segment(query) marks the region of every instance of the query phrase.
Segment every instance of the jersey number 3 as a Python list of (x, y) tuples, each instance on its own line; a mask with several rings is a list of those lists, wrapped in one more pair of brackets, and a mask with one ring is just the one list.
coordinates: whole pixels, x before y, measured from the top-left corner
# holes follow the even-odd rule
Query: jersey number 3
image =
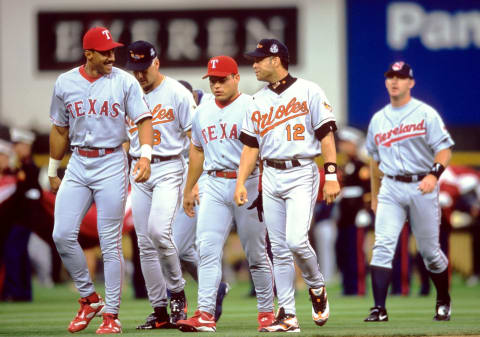
[(161, 135), (160, 131), (154, 129), (153, 132), (153, 145), (159, 145), (161, 142)]
[[(293, 139), (294, 141), (299, 140), (304, 140), (305, 138), (303, 134), (305, 130), (305, 126), (302, 124), (295, 124), (293, 127)], [(289, 123), (286, 127), (287, 135), (287, 139), (288, 141), (292, 141), (292, 128), (290, 124)]]

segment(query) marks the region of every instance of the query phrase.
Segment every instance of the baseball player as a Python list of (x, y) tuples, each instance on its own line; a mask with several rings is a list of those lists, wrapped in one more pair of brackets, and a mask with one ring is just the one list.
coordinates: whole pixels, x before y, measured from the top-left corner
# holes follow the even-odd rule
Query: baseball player
[(245, 185), (247, 178), (255, 168), (258, 155), (263, 160), (263, 205), (265, 209), (265, 220), (271, 244), (279, 309), (275, 321), (269, 326), (262, 328), (265, 332), (288, 331), (296, 332), (300, 330), (296, 316), (294, 293), (295, 272), (294, 267), (294, 257), (302, 272), (302, 276), (309, 287), (309, 292), (312, 302), (312, 318), (318, 326), (325, 324), (329, 316), (329, 307), (323, 275), (320, 273), (316, 255), (309, 242), (308, 233), (319, 188), (319, 170), (313, 158), (322, 153), (325, 163), (326, 181), (324, 187), (324, 197), (329, 204), (333, 201), (340, 191), (336, 173), (336, 153), (333, 133), (336, 129), (335, 119), (330, 105), (322, 89), (312, 82), (292, 77), (288, 72), (288, 48), (276, 39), (262, 39), (255, 50), (246, 54), (247, 58), (253, 60), (253, 66), (257, 79), (269, 83), (253, 96), (254, 101), (245, 117), (241, 132), (240, 140), (244, 143), (235, 193), (235, 201), (239, 207), (254, 197)]
[(448, 287), (448, 260), (440, 248), (439, 241), (440, 209), (438, 198), (439, 190), (437, 181), (451, 159), (451, 148), (454, 144), (441, 118), (435, 109), (411, 96), (411, 90), (415, 84), (411, 67), (403, 62), (394, 62), (385, 73), (385, 83), (391, 102), (374, 115), (369, 125), (366, 145), (371, 158), (371, 175), (372, 209), (376, 212), (375, 225), (375, 241), (371, 263), (371, 278), (375, 304), (365, 322), (389, 321), (385, 304), (391, 274), (392, 262), (398, 237), (407, 217), (417, 242), (417, 246), (437, 290), (437, 299), (434, 320), (444, 321), (450, 319), (450, 299)]
[[(199, 282), (198, 295), (198, 306), (194, 316), (177, 322), (179, 329), (185, 332), (216, 332), (216, 323), (214, 318), (217, 292), (221, 277), (221, 268), (222, 250), (234, 220), (237, 226), (237, 231), (245, 251), (256, 289), (258, 304), (258, 315), (259, 329), (273, 321), (273, 279), (271, 267), (265, 248), (266, 230), (264, 223), (259, 221), (256, 210), (236, 207), (232, 201), (241, 150), (241, 144), (238, 138), (242, 123), (247, 107), (252, 104), (251, 97), (237, 91), (240, 78), (237, 63), (229, 56), (216, 56), (209, 60), (207, 73), (203, 78), (209, 78), (211, 91), (215, 96), (215, 100), (209, 100), (199, 106), (193, 120), (188, 176), (184, 192), (184, 208), (187, 215), (194, 216), (195, 197), (193, 187), (204, 170), (208, 173), (206, 180), (202, 186), (203, 193), (199, 207), (197, 225), (197, 238), (200, 261), (198, 269)], [(249, 176), (246, 183), (251, 194), (257, 195), (259, 168), (255, 168), (253, 174)]]
[[(196, 105), (190, 92), (179, 82), (159, 72), (160, 63), (154, 46), (148, 42), (139, 40), (128, 46), (126, 67), (131, 70), (145, 92), (147, 104), (151, 108), (153, 131), (152, 174), (146, 182), (136, 183), (132, 177), (132, 211), (135, 229), (137, 234), (141, 265), (149, 299), (154, 311), (147, 319), (145, 324), (138, 326), (139, 329), (168, 328), (177, 321), (187, 317), (187, 304), (184, 291), (185, 281), (182, 276), (178, 253), (172, 237), (172, 226), (181, 202), (181, 189), (184, 183), (184, 173), (186, 165), (181, 153), (189, 141), (192, 111)], [(132, 158), (132, 169), (140, 157), (141, 152), (136, 124), (127, 118), (127, 125), (130, 142), (129, 154)], [(167, 286), (171, 293), (170, 306), (171, 310), (170, 317), (167, 312)]]
[[(136, 182), (143, 182), (149, 178), (152, 143), (151, 115), (140, 86), (133, 76), (113, 66), (115, 59), (115, 48), (123, 45), (114, 41), (109, 30), (103, 27), (94, 27), (87, 31), (83, 38), (83, 46), (86, 63), (60, 75), (55, 84), (51, 102), (50, 117), (53, 124), (50, 134), (50, 160), (48, 170), (49, 181), (53, 192), (58, 191), (55, 206), (53, 238), (60, 256), (81, 295), (80, 309), (68, 328), (71, 333), (85, 329), (94, 316), (104, 311), (103, 322), (97, 330), (98, 334), (122, 332), (118, 315), (124, 268), (121, 237), (128, 182), (128, 171), (127, 156), (121, 145), (128, 139), (125, 127), (126, 116), (133, 121), (138, 129), (141, 151), (132, 173)], [(97, 205), (98, 231), (104, 264), (106, 303), (96, 292), (87, 268), (85, 257), (77, 240), (80, 223), (93, 202)], [(57, 175), (57, 170), (70, 142), (73, 153), (62, 181)]]

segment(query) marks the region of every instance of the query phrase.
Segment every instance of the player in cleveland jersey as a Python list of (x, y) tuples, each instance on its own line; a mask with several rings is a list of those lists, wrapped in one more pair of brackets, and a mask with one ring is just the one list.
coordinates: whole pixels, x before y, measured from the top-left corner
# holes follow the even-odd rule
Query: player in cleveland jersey
[[(184, 290), (185, 282), (182, 275), (178, 254), (172, 235), (172, 226), (178, 210), (181, 205), (181, 192), (184, 182), (185, 160), (181, 154), (189, 138), (192, 110), (196, 107), (191, 93), (179, 82), (159, 72), (159, 60), (154, 46), (145, 41), (136, 41), (127, 48), (127, 68), (131, 70), (146, 94), (146, 100), (152, 112), (153, 138), (153, 147), (150, 179), (140, 184), (132, 180), (132, 213), (138, 241), (142, 271), (146, 284), (148, 296), (154, 311), (147, 319), (145, 324), (138, 326), (138, 329), (169, 328), (180, 319), (185, 319), (187, 314), (187, 305)], [(130, 143), (129, 153), (133, 160), (132, 168), (139, 159), (140, 151), (137, 127), (128, 119), (127, 127)], [(167, 287), (171, 291), (170, 308), (170, 318), (167, 312)]]
[[(128, 139), (124, 120), (129, 119), (138, 131), (139, 157), (132, 171), (134, 181), (140, 183), (149, 179), (152, 138), (151, 113), (145, 102), (142, 90), (135, 78), (126, 72), (112, 66), (115, 59), (114, 48), (123, 45), (114, 41), (109, 30), (103, 27), (93, 27), (83, 37), (83, 48), (87, 63), (60, 75), (55, 84), (50, 111), (50, 118), (53, 124), (50, 134), (50, 159), (48, 174), (52, 191), (57, 193), (55, 206), (53, 238), (63, 262), (82, 297), (79, 301), (81, 307), (68, 329), (71, 333), (85, 329), (92, 319), (103, 312), (103, 322), (96, 333), (121, 333), (121, 326), (118, 316), (124, 266), (121, 241), (125, 204), (127, 198), (128, 172), (127, 156), (121, 145)], [(78, 241), (80, 223), (93, 201), (97, 205), (98, 231), (104, 264), (106, 302), (97, 294), (87, 268), (85, 257)], [(57, 175), (57, 170), (70, 142), (73, 151), (63, 181)]]
[(246, 54), (247, 58), (253, 60), (253, 68), (258, 80), (269, 83), (253, 96), (254, 101), (245, 117), (240, 138), (244, 146), (241, 158), (234, 201), (239, 205), (245, 204), (251, 196), (244, 184), (247, 178), (254, 169), (259, 155), (264, 165), (262, 180), (263, 188), (263, 204), (265, 211), (265, 220), (271, 244), (279, 309), (275, 321), (269, 326), (262, 328), (263, 332), (291, 331), (296, 332), (300, 330), (296, 316), (294, 293), (294, 283), (295, 279), (294, 260), (302, 271), (302, 275), (309, 288), (309, 292), (312, 302), (312, 318), (318, 326), (325, 324), (329, 316), (329, 307), (323, 275), (320, 273), (316, 255), (309, 242), (308, 233), (319, 188), (319, 170), (313, 159), (321, 153), (325, 163), (325, 173), (324, 197), (328, 204), (334, 201), (340, 190), (336, 174), (336, 152), (333, 134), (336, 129), (335, 119), (330, 105), (322, 89), (312, 82), (292, 77), (288, 72), (288, 48), (276, 39), (264, 39), (259, 42), (255, 51)]
[[(232, 220), (235, 220), (237, 232), (244, 248), (256, 290), (258, 305), (258, 314), (259, 330), (273, 321), (273, 277), (270, 263), (265, 249), (266, 239), (266, 225), (258, 219), (256, 210), (241, 208), (233, 204), (233, 195), (242, 145), (238, 138), (242, 123), (247, 107), (251, 105), (251, 97), (237, 91), (240, 78), (236, 62), (229, 56), (216, 56), (209, 60), (207, 73), (204, 78), (208, 77), (215, 99), (207, 101), (198, 107), (193, 120), (192, 133), (192, 144), (190, 150), (188, 175), (184, 193), (184, 207), (187, 215), (193, 216), (195, 200), (193, 188), (203, 171), (207, 172), (206, 180), (202, 185), (203, 192), (199, 207), (197, 225), (197, 239), (200, 258), (198, 269), (199, 284), (197, 312), (187, 320), (181, 320), (177, 322), (179, 329), (186, 332), (216, 332), (215, 312), (217, 291), (221, 278), (221, 268), (222, 250), (232, 226)], [(249, 192), (256, 197), (258, 193), (258, 167), (245, 181)]]

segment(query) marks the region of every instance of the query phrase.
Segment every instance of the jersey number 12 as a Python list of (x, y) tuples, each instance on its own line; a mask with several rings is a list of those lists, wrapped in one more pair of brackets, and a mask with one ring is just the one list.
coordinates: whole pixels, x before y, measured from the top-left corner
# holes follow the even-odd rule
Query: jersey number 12
[[(293, 127), (293, 140), (304, 140), (305, 138), (303, 134), (305, 130), (305, 128), (303, 124), (295, 124)], [(289, 123), (286, 127), (287, 135), (287, 140), (290, 141), (292, 140), (292, 128), (290, 124)]]

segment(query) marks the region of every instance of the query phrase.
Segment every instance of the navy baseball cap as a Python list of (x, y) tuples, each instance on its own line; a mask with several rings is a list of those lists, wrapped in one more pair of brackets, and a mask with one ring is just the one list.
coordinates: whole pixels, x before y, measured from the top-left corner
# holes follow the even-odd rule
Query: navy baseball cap
[(398, 61), (391, 64), (388, 69), (384, 74), (387, 78), (389, 77), (396, 76), (400, 78), (409, 78), (413, 79), (413, 71), (410, 65), (402, 61)]
[(140, 40), (134, 42), (128, 46), (127, 51), (127, 59), (126, 68), (133, 71), (142, 71), (146, 69), (151, 65), (153, 60), (157, 57), (157, 53), (153, 45), (145, 41)]
[(256, 58), (262, 58), (270, 56), (277, 56), (283, 59), (288, 60), (289, 56), (288, 48), (281, 42), (275, 39), (262, 39), (257, 45), (255, 50), (251, 52), (245, 53), (245, 57), (250, 60)]

